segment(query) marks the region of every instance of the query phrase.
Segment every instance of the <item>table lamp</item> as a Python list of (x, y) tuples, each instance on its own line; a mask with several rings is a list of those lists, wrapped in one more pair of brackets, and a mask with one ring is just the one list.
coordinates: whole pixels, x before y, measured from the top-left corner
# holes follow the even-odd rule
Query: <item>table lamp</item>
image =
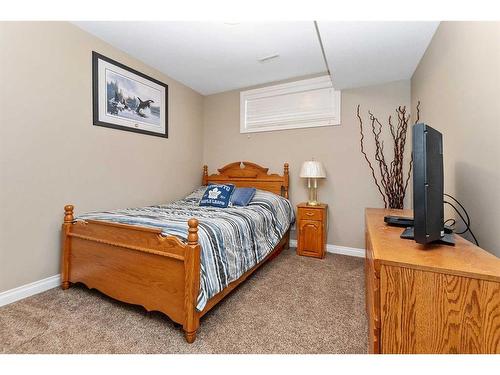
[(300, 178), (308, 178), (309, 198), (308, 205), (315, 206), (319, 204), (317, 200), (317, 178), (326, 178), (326, 172), (321, 162), (313, 160), (309, 161), (305, 161), (302, 165), (300, 173)]

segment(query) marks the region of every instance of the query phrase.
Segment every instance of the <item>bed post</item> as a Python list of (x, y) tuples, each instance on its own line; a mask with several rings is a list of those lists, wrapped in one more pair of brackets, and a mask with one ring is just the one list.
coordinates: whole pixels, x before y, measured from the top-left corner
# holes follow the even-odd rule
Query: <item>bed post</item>
[(202, 185), (204, 185), (204, 186), (208, 184), (208, 167), (209, 166), (205, 165), (203, 167), (203, 174), (202, 181)]
[(200, 247), (198, 243), (198, 220), (193, 218), (188, 221), (188, 243), (185, 250), (184, 265), (185, 269), (185, 320), (183, 326), (186, 341), (189, 343), (193, 343), (196, 338), (196, 332), (199, 326), (199, 315), (196, 309), (197, 300), (200, 284)]
[(289, 197), (288, 188), (289, 190), (289, 164), (285, 162), (284, 165), (284, 179), (285, 177), (284, 186), (284, 197), (288, 199)]
[[(284, 197), (288, 199), (289, 199), (289, 165), (286, 161), (284, 164)], [(288, 230), (286, 234), (286, 237), (284, 249), (287, 250), (290, 248), (290, 230)]]
[(74, 219), (73, 215), (74, 205), (66, 205), (64, 208), (65, 213), (64, 220), (62, 227), (62, 234), (61, 245), (62, 249), (61, 270), (61, 286), (63, 290), (69, 289), (70, 285), (69, 278), (70, 268), (70, 264), (69, 257), (70, 259), (71, 243), (70, 238), (68, 235), (70, 231)]

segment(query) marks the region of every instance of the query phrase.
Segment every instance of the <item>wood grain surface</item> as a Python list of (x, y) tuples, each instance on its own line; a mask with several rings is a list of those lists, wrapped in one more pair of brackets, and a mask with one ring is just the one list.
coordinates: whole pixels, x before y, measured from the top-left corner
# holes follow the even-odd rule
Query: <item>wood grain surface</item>
[(382, 309), (381, 323), (382, 351), (386, 353), (500, 353), (500, 283), (452, 275), (384, 265), (381, 270), (381, 288), (384, 292), (381, 299)]
[(456, 246), (435, 245), (423, 246), (412, 241), (399, 238), (402, 228), (387, 226), (383, 219), (385, 215), (400, 215), (411, 216), (411, 210), (366, 209), (366, 259), (365, 263), (366, 291), (366, 308), (369, 326), (369, 352), (374, 353), (500, 353), (500, 259), (457, 235)]
[(454, 235), (456, 246), (437, 244), (421, 245), (411, 240), (401, 239), (400, 235), (404, 228), (387, 225), (384, 221), (384, 215), (394, 215), (412, 217), (412, 210), (377, 209), (368, 208), (365, 215), (367, 232), (371, 239), (373, 246), (374, 258), (381, 262), (398, 266), (405, 265), (412, 268), (462, 276), (473, 277), (487, 280), (498, 281), (500, 277), (500, 259), (489, 252), (477, 246), (459, 235)]

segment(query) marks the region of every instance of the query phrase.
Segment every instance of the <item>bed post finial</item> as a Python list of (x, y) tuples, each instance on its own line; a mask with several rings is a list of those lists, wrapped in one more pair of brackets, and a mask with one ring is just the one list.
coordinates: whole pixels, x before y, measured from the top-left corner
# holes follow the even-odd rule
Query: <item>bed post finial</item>
[(191, 245), (197, 245), (198, 243), (198, 220), (194, 218), (190, 219), (189, 218), (188, 225), (189, 226), (188, 233), (188, 244)]
[(202, 185), (207, 185), (208, 183), (208, 167), (209, 166), (205, 165), (203, 167), (203, 172)]
[(72, 223), (74, 220), (73, 214), (74, 206), (72, 205), (68, 205), (64, 206), (65, 215), (64, 218), (64, 223)]

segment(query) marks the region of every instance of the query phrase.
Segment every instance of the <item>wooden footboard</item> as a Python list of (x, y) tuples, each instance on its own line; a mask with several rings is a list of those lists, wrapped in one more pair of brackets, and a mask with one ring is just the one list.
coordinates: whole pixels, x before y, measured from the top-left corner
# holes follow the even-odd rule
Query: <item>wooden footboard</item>
[(96, 289), (111, 297), (121, 301), (142, 306), (149, 311), (159, 311), (167, 315), (174, 321), (182, 325), (188, 342), (194, 342), (196, 335), (196, 331), (199, 326), (199, 315), (195, 309), (200, 283), (200, 247), (198, 243), (198, 221), (194, 219), (189, 220), (188, 243), (182, 243), (176, 236), (162, 236), (161, 230), (101, 221), (73, 221), (73, 206), (67, 204), (62, 231), (62, 288), (67, 289), (71, 283), (81, 282), (90, 288)]

